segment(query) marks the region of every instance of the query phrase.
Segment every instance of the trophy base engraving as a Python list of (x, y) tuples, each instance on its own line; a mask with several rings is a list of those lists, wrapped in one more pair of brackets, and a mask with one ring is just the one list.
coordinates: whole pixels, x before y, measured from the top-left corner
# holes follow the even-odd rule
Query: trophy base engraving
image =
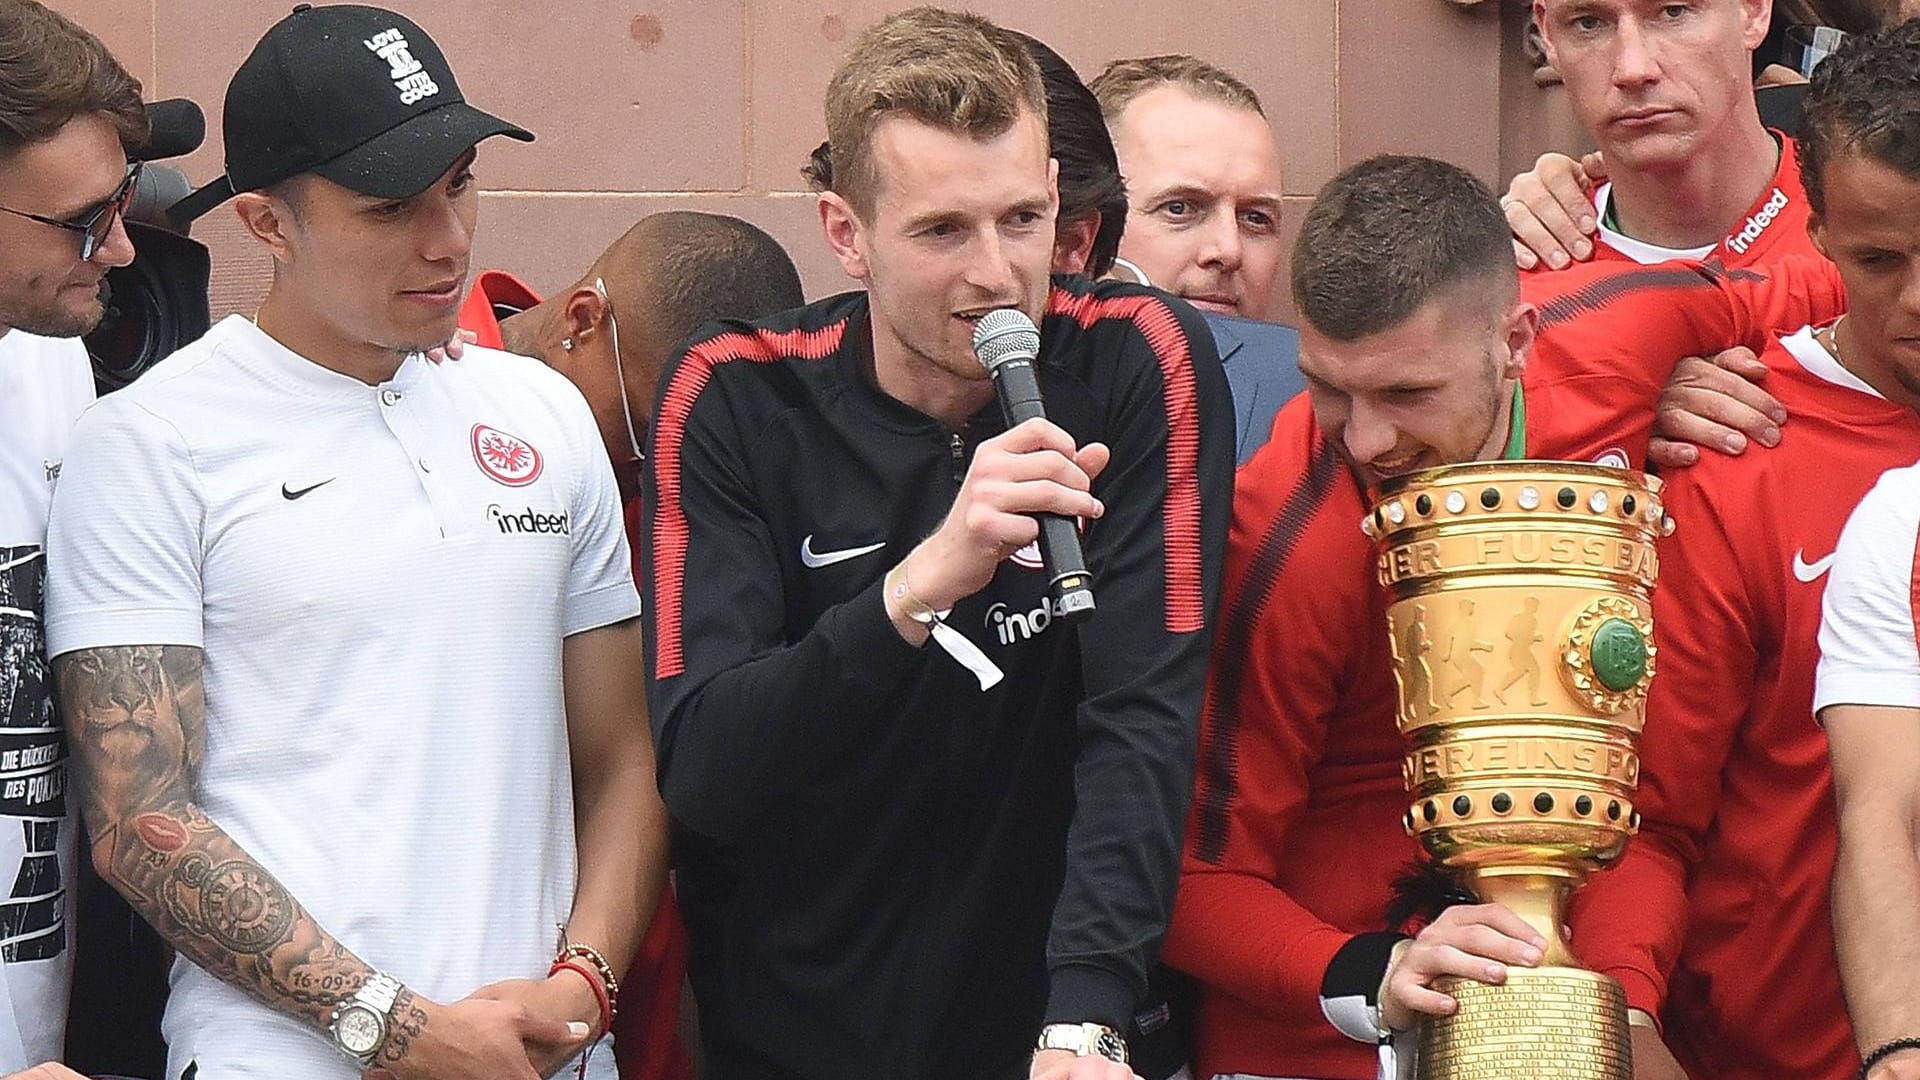
[(1626, 1000), (1621, 984), (1607, 975), (1576, 968), (1550, 966), (1530, 969), (1510, 967), (1506, 984), (1497, 986), (1464, 979), (1442, 979), (1435, 988), (1455, 998), (1459, 1008), (1452, 1016), (1433, 1019), (1421, 1026), (1415, 1075), (1421, 1080), (1631, 1080), (1633, 1070)]

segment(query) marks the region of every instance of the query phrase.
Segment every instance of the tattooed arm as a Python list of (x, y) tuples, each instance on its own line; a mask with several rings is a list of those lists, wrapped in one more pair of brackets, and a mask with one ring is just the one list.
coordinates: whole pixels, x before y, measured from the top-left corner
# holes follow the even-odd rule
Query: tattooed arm
[[(90, 834), (97, 869), (175, 949), (208, 972), (285, 1014), (324, 1032), (334, 1010), (374, 972), (325, 930), (276, 879), (197, 806), (194, 784), (204, 754), (206, 733), (201, 650), (182, 646), (128, 646), (79, 650), (56, 657), (54, 667), (78, 796)], [(378, 1064), (401, 1077), (533, 1078), (524, 1044), (578, 1045), (584, 1033), (563, 1023), (537, 1020), (513, 1002), (470, 1000), (443, 1006), (403, 988), (396, 1000)]]

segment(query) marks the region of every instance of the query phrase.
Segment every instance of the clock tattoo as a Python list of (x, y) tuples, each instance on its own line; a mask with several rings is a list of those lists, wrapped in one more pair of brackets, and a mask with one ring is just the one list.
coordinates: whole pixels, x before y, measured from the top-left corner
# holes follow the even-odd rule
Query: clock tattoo
[(291, 927), (293, 912), (286, 892), (258, 865), (245, 860), (231, 860), (209, 869), (200, 895), (200, 912), (203, 923), (220, 942), (237, 953), (256, 954), (282, 941)]

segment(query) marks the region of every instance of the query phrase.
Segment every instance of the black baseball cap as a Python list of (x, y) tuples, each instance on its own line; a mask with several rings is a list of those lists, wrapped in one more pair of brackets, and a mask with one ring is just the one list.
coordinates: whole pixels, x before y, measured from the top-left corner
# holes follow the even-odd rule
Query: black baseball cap
[(239, 192), (259, 190), (310, 171), (359, 193), (386, 199), (404, 199), (425, 190), (471, 147), (494, 134), (531, 142), (532, 133), (467, 104), (439, 47), (417, 24), (399, 14), (371, 6), (301, 4), (267, 32), (229, 82), (223, 116), (226, 174), (172, 206), (169, 215), (179, 222), (191, 221)]

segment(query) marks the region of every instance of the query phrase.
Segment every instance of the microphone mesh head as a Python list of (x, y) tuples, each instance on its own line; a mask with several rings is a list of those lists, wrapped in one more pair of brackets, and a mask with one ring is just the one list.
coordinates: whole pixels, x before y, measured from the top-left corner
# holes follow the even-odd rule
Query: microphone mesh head
[(1005, 308), (989, 311), (977, 321), (973, 336), (973, 347), (979, 361), (990, 373), (1005, 361), (1018, 357), (1029, 359), (1036, 357), (1040, 346), (1039, 332), (1032, 320), (1018, 309)]

